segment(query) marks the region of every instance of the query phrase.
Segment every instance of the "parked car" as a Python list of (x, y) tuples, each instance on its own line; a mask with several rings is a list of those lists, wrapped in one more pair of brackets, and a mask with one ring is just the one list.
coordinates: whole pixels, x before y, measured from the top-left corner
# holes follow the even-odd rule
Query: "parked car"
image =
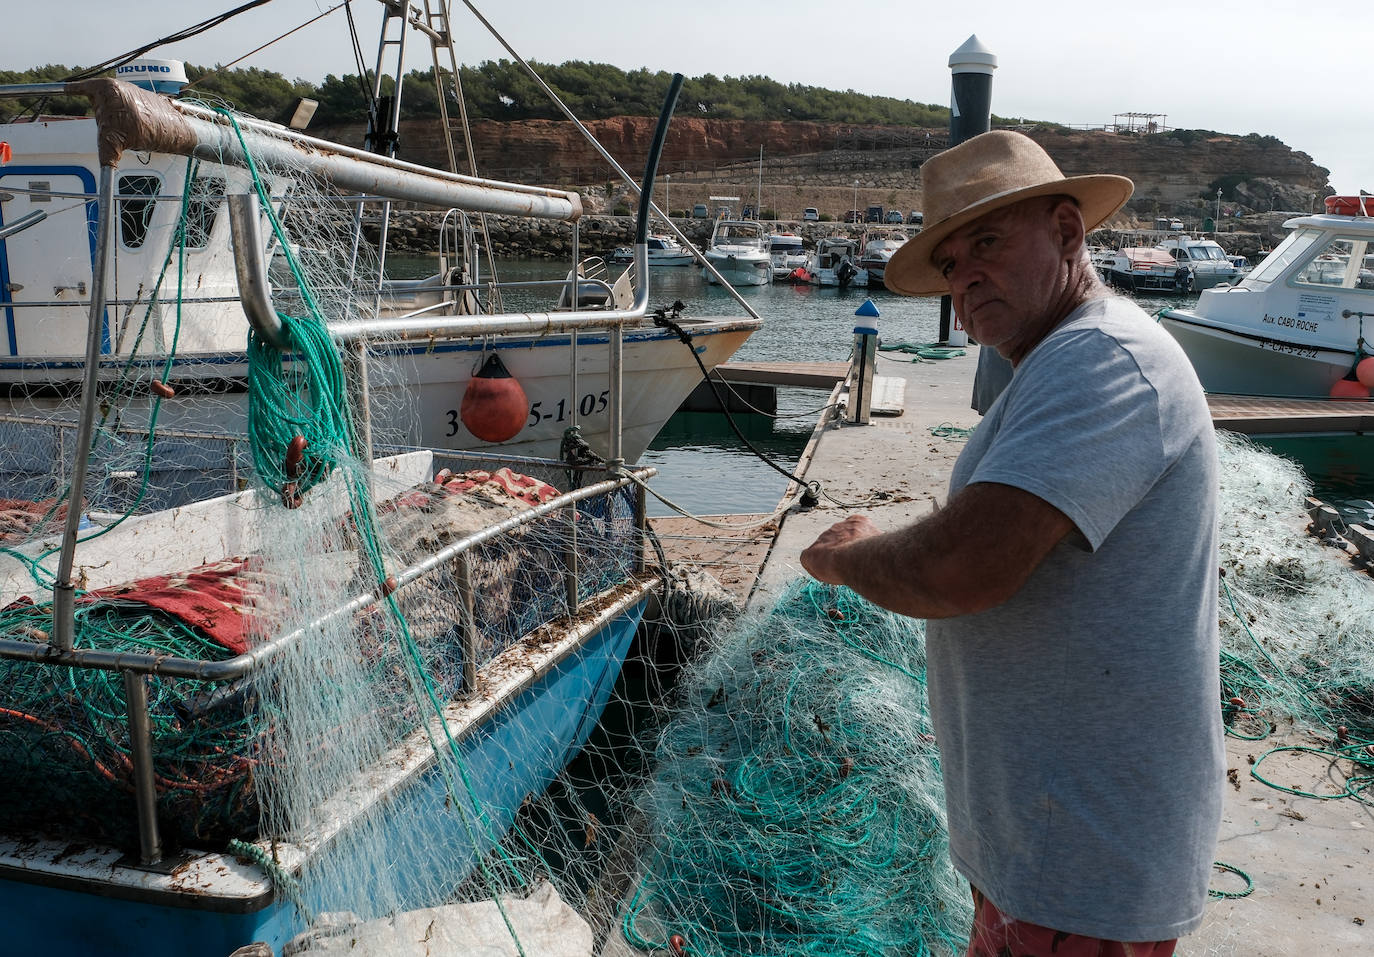
[(879, 223), (883, 222), (884, 208), (880, 205), (867, 206), (866, 222), (873, 223)]
[(709, 210), (707, 204), (694, 204), (692, 212), (692, 218), (709, 218)]
[(844, 214), (844, 222), (849, 223), (858, 223), (862, 221), (862, 215), (860, 211), (856, 209), (851, 209)]
[(923, 225), (923, 213), (920, 211), (910, 211), (908, 215), (907, 222), (908, 224)]
[(891, 224), (902, 224), (904, 220), (903, 214), (898, 210), (889, 210), (886, 216), (886, 223)]
[(811, 207), (805, 208), (801, 217), (803, 221), (819, 221), (819, 213), (817, 208)]

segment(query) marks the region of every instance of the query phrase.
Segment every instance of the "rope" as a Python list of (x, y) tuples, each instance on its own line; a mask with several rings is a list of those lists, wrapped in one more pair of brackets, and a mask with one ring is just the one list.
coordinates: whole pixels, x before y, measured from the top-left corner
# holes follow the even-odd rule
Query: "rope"
[(962, 357), (967, 354), (965, 348), (945, 345), (938, 343), (880, 343), (878, 347), (880, 352), (897, 352), (916, 355), (917, 359), (940, 360)]
[(1222, 891), (1209, 888), (1207, 894), (1214, 899), (1236, 899), (1248, 896), (1254, 889), (1253, 881), (1249, 875), (1237, 867), (1217, 860), (1213, 865), (1214, 868), (1240, 877), (1245, 883), (1244, 889), (1240, 891)]

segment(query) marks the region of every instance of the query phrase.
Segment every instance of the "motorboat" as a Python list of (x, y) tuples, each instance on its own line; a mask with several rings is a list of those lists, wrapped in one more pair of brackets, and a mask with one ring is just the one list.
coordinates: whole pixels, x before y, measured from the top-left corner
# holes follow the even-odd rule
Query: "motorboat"
[(1191, 271), (1191, 292), (1200, 292), (1218, 285), (1235, 283), (1242, 273), (1220, 244), (1210, 239), (1195, 239), (1185, 234), (1165, 239), (1157, 244), (1157, 248), (1164, 250), (1181, 266), (1187, 266)]
[(1158, 321), (1176, 338), (1190, 358), (1206, 391), (1215, 393), (1326, 398), (1334, 394), (1351, 397), (1369, 394), (1351, 375), (1358, 361), (1368, 356), (1368, 336), (1374, 333), (1374, 222), (1374, 202), (1365, 207), (1361, 197), (1327, 197), (1325, 213), (1296, 217), (1283, 224), (1291, 231), (1267, 257), (1235, 284), (1204, 290), (1194, 306), (1164, 310)]
[[(651, 268), (663, 266), (679, 267), (692, 265), (696, 258), (694, 252), (686, 248), (674, 237), (670, 235), (658, 234), (647, 236), (648, 264)], [(617, 247), (609, 258), (610, 262), (621, 265), (628, 265), (634, 261), (634, 247)]]
[(870, 283), (882, 283), (886, 266), (893, 256), (907, 240), (908, 236), (904, 230), (868, 231), (861, 240), (861, 249), (858, 265), (868, 273)]
[(1104, 282), (1114, 287), (1130, 293), (1143, 293), (1152, 295), (1185, 294), (1192, 290), (1193, 275), (1191, 267), (1179, 264), (1170, 253), (1158, 247), (1128, 246), (1112, 251), (1098, 254), (1095, 258), (1096, 267)]
[(858, 243), (849, 237), (832, 236), (820, 239), (807, 266), (809, 283), (813, 285), (843, 288), (852, 287), (866, 287), (869, 283), (869, 273), (858, 263)]
[(732, 286), (770, 284), (773, 278), (773, 267), (768, 235), (760, 223), (752, 220), (734, 220), (723, 217), (716, 220), (710, 242), (703, 254), (716, 272), (703, 268), (703, 276), (712, 284), (718, 283), (717, 274)]
[(808, 259), (808, 255), (804, 247), (802, 237), (792, 233), (779, 233), (769, 236), (769, 247), (772, 266), (772, 277), (774, 281), (795, 281), (800, 271), (803, 276)]

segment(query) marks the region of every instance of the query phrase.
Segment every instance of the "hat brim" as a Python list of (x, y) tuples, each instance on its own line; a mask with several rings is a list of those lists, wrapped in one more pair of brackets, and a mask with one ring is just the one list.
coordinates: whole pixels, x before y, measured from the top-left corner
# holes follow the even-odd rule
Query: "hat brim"
[(1017, 202), (1042, 196), (1067, 195), (1077, 200), (1086, 231), (1094, 229), (1125, 205), (1134, 190), (1134, 183), (1126, 177), (1108, 174), (1095, 174), (1065, 178), (988, 197), (928, 226), (901, 246), (891, 259), (885, 270), (883, 283), (889, 290), (912, 296), (924, 296), (949, 293), (948, 283), (931, 261), (932, 252), (948, 236), (965, 225), (991, 212)]

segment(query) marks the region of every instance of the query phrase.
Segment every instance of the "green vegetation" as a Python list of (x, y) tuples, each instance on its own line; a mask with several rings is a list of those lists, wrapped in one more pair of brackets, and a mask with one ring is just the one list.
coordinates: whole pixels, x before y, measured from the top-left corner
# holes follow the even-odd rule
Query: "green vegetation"
[[(678, 115), (717, 119), (804, 121), (944, 128), (949, 123), (949, 110), (943, 106), (795, 84), (783, 84), (763, 76), (723, 77), (707, 74), (686, 80), (678, 104)], [(258, 69), (218, 70), (187, 64), (190, 94), (223, 101), (240, 110), (267, 119), (279, 119), (299, 96), (319, 101), (315, 122), (320, 125), (361, 120), (366, 114), (367, 85), (354, 75), (327, 76), (319, 85)], [(557, 65), (531, 64), (580, 119), (589, 120), (624, 115), (657, 115), (671, 78), (667, 72), (642, 69), (626, 71), (612, 65), (572, 61)], [(469, 118), (494, 120), (561, 119), (563, 115), (517, 63), (503, 59), (460, 69)], [(439, 111), (432, 70), (409, 72), (402, 104), (404, 118), (437, 118)], [(23, 71), (0, 71), (0, 84), (62, 80), (77, 73), (80, 68), (50, 65)], [(42, 113), (83, 116), (87, 106), (82, 98), (55, 96), (43, 101)], [(36, 99), (0, 98), (0, 116), (14, 116), (37, 103)], [(458, 113), (451, 81), (446, 83), (450, 116)]]

